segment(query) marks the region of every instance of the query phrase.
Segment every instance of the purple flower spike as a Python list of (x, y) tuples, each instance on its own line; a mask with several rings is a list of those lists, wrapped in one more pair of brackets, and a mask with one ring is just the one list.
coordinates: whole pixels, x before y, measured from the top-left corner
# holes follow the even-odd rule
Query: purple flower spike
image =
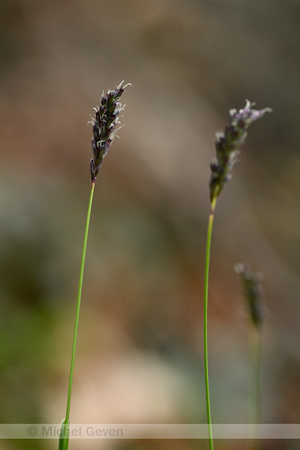
[(229, 123), (225, 128), (224, 132), (217, 133), (217, 139), (215, 144), (216, 150), (216, 158), (212, 161), (211, 166), (210, 193), (210, 197), (211, 201), (215, 200), (219, 195), (223, 188), (226, 182), (230, 180), (231, 176), (231, 171), (238, 155), (238, 148), (246, 141), (248, 127), (254, 122), (264, 116), (265, 112), (272, 112), (271, 108), (265, 108), (261, 110), (251, 109), (255, 104), (250, 102), (249, 100), (246, 100), (245, 108), (238, 111), (232, 108), (229, 112)]
[(95, 112), (95, 117), (90, 120), (93, 126), (93, 133), (92, 144), (93, 158), (90, 162), (90, 169), (92, 182), (95, 182), (104, 157), (105, 157), (115, 137), (117, 132), (122, 126), (120, 125), (119, 116), (120, 112), (125, 108), (125, 105), (122, 106), (119, 100), (125, 89), (130, 83), (123, 86), (122, 87), (123, 81), (113, 91), (109, 90), (106, 95), (102, 94), (100, 101), (100, 106), (94, 108)]

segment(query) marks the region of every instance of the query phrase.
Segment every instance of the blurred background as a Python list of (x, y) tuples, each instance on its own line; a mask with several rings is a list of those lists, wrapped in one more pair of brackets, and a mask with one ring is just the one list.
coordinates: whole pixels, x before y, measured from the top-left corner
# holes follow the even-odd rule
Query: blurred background
[[(0, 377), (0, 423), (59, 423), (64, 417), (81, 252), (90, 185), (90, 168), (92, 127), (88, 123), (103, 90), (114, 89), (122, 79), (133, 84), (123, 93), (122, 102), (127, 104), (122, 121), (125, 125), (103, 163), (96, 187), (87, 255), (70, 420), (74, 423), (201, 423), (206, 421), (203, 364), (203, 284), (205, 241), (209, 207), (208, 183), (216, 133), (228, 123), (228, 109), (244, 107), (246, 98), (256, 103), (257, 108), (271, 107), (274, 111), (252, 126), (230, 183), (221, 194), (217, 207), (213, 238), (209, 300), (209, 345), (212, 415), (214, 423), (245, 423), (248, 419), (249, 356), (248, 347), (248, 324), (241, 287), (233, 268), (237, 261), (248, 263), (253, 270), (263, 272), (264, 299), (268, 314), (263, 330), (262, 417), (263, 423), (300, 423), (299, 277), (300, 255), (299, 57), (300, 3), (296, 0), (182, 0), (72, 1), (2, 0), (0, 36), (0, 209)], [(110, 450), (185, 449), (207, 448), (203, 441), (94, 441), (72, 441), (72, 449)], [(0, 449), (57, 449), (56, 441), (0, 441)], [(297, 449), (299, 444), (292, 441), (263, 442), (263, 449)], [(245, 449), (245, 442), (216, 442), (217, 449)]]

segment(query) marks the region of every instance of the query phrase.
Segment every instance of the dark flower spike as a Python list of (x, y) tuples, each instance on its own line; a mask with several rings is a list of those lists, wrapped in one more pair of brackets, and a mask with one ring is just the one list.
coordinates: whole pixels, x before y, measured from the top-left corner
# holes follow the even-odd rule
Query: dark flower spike
[(245, 108), (238, 111), (232, 108), (229, 112), (229, 124), (226, 126), (224, 131), (217, 133), (215, 146), (216, 148), (216, 158), (212, 161), (211, 166), (210, 191), (210, 196), (211, 202), (217, 198), (222, 190), (226, 182), (230, 180), (232, 167), (236, 161), (238, 153), (238, 148), (246, 141), (248, 127), (255, 121), (263, 117), (266, 112), (272, 112), (271, 108), (265, 108), (261, 110), (251, 109), (255, 104), (250, 102), (249, 100), (246, 100)]
[(261, 285), (262, 275), (259, 273), (255, 273), (251, 271), (249, 267), (241, 263), (237, 263), (235, 266), (235, 271), (240, 277), (243, 287), (244, 292), (251, 321), (255, 328), (259, 330), (261, 327), (266, 317), (266, 312), (262, 302), (262, 289)]
[(124, 81), (122, 81), (116, 88), (115, 90), (109, 90), (105, 96), (103, 91), (100, 101), (100, 105), (94, 109), (95, 111), (95, 117), (90, 119), (93, 126), (93, 133), (92, 144), (93, 158), (90, 162), (90, 169), (92, 182), (95, 182), (104, 157), (106, 156), (111, 144), (116, 136), (117, 131), (122, 127), (119, 120), (119, 114), (126, 107), (120, 103), (119, 100), (125, 89), (130, 83), (123, 86)]

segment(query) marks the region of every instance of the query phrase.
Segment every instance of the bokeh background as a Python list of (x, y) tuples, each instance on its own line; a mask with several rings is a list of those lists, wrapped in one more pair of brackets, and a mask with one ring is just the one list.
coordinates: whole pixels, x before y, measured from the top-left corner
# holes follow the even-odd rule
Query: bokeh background
[[(77, 287), (85, 219), (90, 188), (91, 126), (87, 123), (104, 89), (112, 89), (123, 80), (132, 83), (121, 99), (127, 104), (122, 121), (125, 125), (103, 164), (96, 186), (88, 247), (71, 413), (72, 423), (200, 423), (206, 421), (203, 367), (203, 283), (205, 240), (209, 207), (208, 182), (216, 132), (226, 126), (229, 108), (242, 108), (247, 97), (260, 108), (270, 106), (274, 111), (252, 127), (231, 181), (220, 196), (217, 208), (212, 248), (209, 308), (209, 347), (213, 422), (220, 423), (243, 423), (248, 421), (248, 326), (240, 284), (232, 266), (239, 260), (264, 273), (264, 297), (268, 315), (263, 331), (263, 423), (300, 423), (299, 275), (300, 259), (300, 158), (299, 154), (300, 4), (298, 0), (126, 0), (76, 0), (70, 1), (2, 0), (0, 6), (0, 121), (0, 297), (0, 423), (59, 423), (64, 416)], [(72, 449), (111, 450), (206, 448), (206, 443), (191, 441), (92, 441), (72, 441)], [(0, 441), (1, 449), (56, 449), (56, 441)], [(263, 449), (297, 449), (300, 443), (289, 441), (264, 442)], [(216, 442), (217, 449), (245, 449), (245, 442)]]

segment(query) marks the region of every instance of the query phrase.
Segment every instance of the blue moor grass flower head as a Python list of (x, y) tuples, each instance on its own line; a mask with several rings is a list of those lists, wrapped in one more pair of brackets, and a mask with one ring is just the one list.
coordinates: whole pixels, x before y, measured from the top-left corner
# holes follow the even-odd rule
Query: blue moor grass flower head
[(95, 117), (90, 119), (93, 126), (93, 133), (92, 144), (93, 158), (90, 162), (90, 169), (92, 182), (95, 182), (104, 157), (105, 157), (115, 137), (117, 132), (121, 127), (119, 119), (119, 114), (126, 107), (120, 103), (119, 100), (125, 89), (130, 83), (123, 86), (124, 81), (122, 81), (116, 88), (115, 90), (109, 90), (105, 96), (103, 91), (100, 101), (100, 105), (94, 109), (95, 113)]
[(254, 273), (248, 266), (238, 262), (235, 266), (235, 272), (239, 275), (241, 280), (249, 314), (252, 323), (257, 330), (261, 329), (262, 325), (265, 320), (266, 316), (266, 312), (262, 300), (262, 289), (261, 285), (262, 275), (261, 273)]
[(244, 108), (239, 110), (233, 109), (229, 110), (229, 124), (226, 126), (224, 131), (217, 133), (217, 137), (215, 145), (216, 149), (216, 158), (212, 161), (211, 166), (210, 191), (210, 197), (211, 201), (217, 198), (222, 190), (226, 182), (230, 180), (232, 167), (236, 161), (238, 153), (238, 148), (245, 142), (247, 135), (247, 130), (252, 123), (264, 116), (265, 112), (271, 112), (271, 108), (265, 108), (261, 110), (256, 110), (252, 108), (255, 104), (250, 102), (249, 100), (246, 100), (246, 104)]

